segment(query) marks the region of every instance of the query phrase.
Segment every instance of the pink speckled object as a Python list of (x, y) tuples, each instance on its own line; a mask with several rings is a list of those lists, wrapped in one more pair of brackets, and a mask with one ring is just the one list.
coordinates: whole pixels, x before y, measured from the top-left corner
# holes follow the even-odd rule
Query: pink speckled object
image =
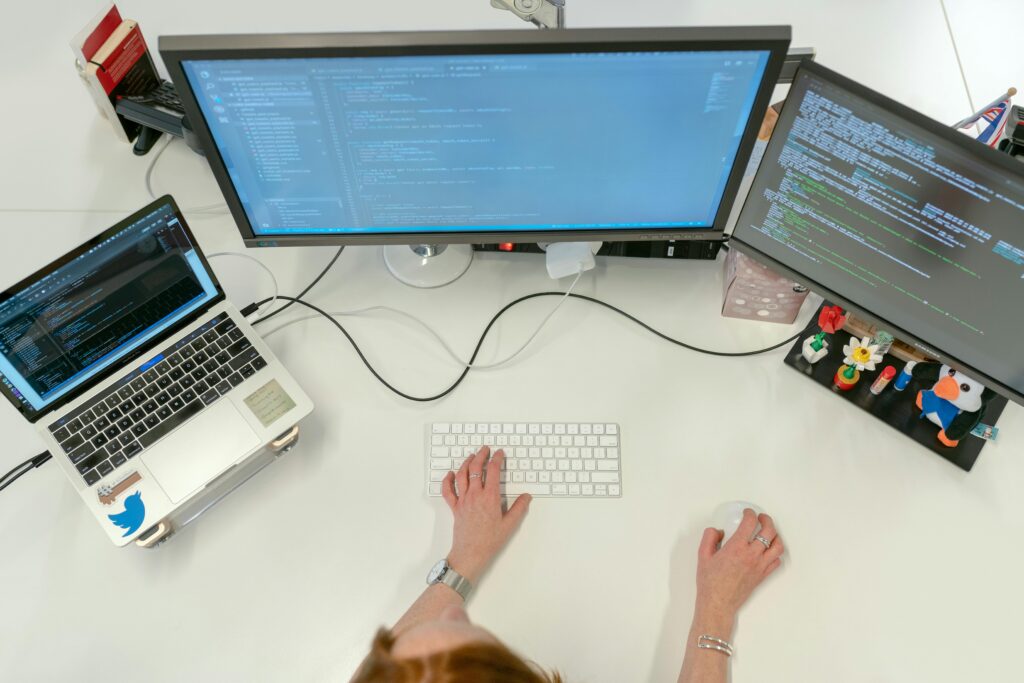
[(725, 270), (722, 315), (732, 317), (786, 324), (794, 321), (808, 293), (808, 289), (773, 271), (766, 266), (734, 249), (730, 249), (725, 260)]

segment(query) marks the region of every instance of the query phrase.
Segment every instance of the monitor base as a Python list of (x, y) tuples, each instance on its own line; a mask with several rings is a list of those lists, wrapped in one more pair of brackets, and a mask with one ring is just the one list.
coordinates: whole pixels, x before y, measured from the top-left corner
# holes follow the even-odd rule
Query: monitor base
[(446, 285), (456, 280), (464, 274), (472, 262), (473, 250), (470, 245), (455, 244), (457, 245), (390, 245), (383, 248), (384, 260), (391, 274), (400, 281), (410, 286), (421, 288), (434, 288)]

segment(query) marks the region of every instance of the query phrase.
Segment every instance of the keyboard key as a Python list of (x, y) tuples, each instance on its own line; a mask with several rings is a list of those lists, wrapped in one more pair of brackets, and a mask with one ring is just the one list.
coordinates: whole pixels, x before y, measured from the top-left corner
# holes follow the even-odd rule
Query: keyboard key
[(202, 338), (209, 344), (215, 342), (219, 336), (219, 333), (212, 329), (205, 333)]
[(211, 389), (200, 396), (205, 405), (210, 405), (218, 399), (220, 395), (216, 389)]
[(197, 381), (190, 375), (186, 375), (181, 379), (179, 383), (182, 387), (186, 389), (194, 385)]
[(166, 404), (171, 400), (171, 396), (166, 392), (162, 392), (156, 396), (155, 399), (158, 404), (162, 406)]
[(99, 473), (94, 470), (90, 470), (83, 475), (83, 478), (86, 484), (90, 486), (98, 482), (101, 477)]
[(244, 380), (240, 373), (235, 373), (228, 377), (228, 381), (232, 387), (237, 386), (243, 382)]
[(183, 361), (182, 357), (176, 353), (166, 360), (172, 368), (177, 368)]
[(153, 368), (157, 373), (159, 375), (163, 375), (170, 371), (171, 367), (169, 363), (166, 360), (159, 363)]
[(151, 369), (142, 374), (142, 378), (147, 382), (154, 382), (159, 376), (155, 369)]
[(169, 375), (163, 375), (157, 382), (157, 386), (161, 389), (166, 389), (173, 382)]
[(184, 376), (185, 372), (181, 367), (176, 367), (167, 375), (174, 381), (180, 380)]
[(248, 378), (255, 374), (256, 371), (253, 369), (251, 365), (245, 365), (239, 370), (239, 374), (244, 378)]
[(203, 410), (204, 404), (200, 401), (194, 401), (161, 423), (139, 438), (138, 442), (144, 449), (149, 447), (178, 427), (183, 424)]
[(207, 346), (207, 342), (201, 337), (193, 342), (191, 346), (195, 351), (199, 352)]
[(175, 384), (168, 388), (167, 393), (174, 397), (178, 396), (184, 391), (180, 384)]
[(147, 428), (151, 428), (160, 422), (160, 417), (157, 415), (148, 415), (144, 421), (144, 423)]
[[(188, 361), (196, 352), (191, 346), (186, 346), (179, 351), (179, 352), (183, 359), (186, 359), (186, 363), (181, 364), (184, 368)], [(195, 367), (193, 362), (193, 367), (186, 370), (189, 371)]]
[(204, 379), (204, 378), (208, 376), (208, 372), (204, 368), (200, 367), (195, 370), (190, 376), (196, 381), (200, 381)]
[(216, 374), (220, 380), (227, 380), (231, 376), (232, 372), (231, 368), (226, 365), (217, 369)]
[(51, 426), (51, 432), (54, 437), (58, 442), (62, 442), (66, 440), (70, 435), (70, 431), (65, 427), (57, 428), (55, 432)]
[(134, 379), (130, 384), (130, 385), (135, 392), (142, 391), (146, 384), (146, 380), (141, 376)]
[(252, 366), (257, 372), (268, 365), (267, 361), (260, 356), (257, 356), (251, 363)]
[(117, 394), (122, 400), (122, 401), (130, 399), (130, 398), (134, 391), (130, 386), (125, 386), (118, 390)]
[(202, 365), (202, 367), (207, 373), (214, 373), (219, 365), (219, 362), (213, 357)]
[(140, 406), (146, 402), (147, 398), (144, 392), (140, 392), (132, 396), (132, 404), (137, 407)]
[(129, 417), (125, 417), (118, 421), (117, 426), (123, 431), (129, 429), (133, 423), (133, 420)]
[(232, 358), (253, 345), (248, 339), (243, 338), (238, 341), (233, 343), (224, 350), (231, 354)]
[(160, 392), (160, 387), (155, 383), (146, 386), (144, 393), (148, 398), (152, 398)]
[(250, 347), (231, 360), (229, 366), (234, 370), (239, 370), (260, 355), (254, 347)]
[(95, 451), (91, 444), (87, 443), (81, 446), (77, 449), (67, 455), (72, 463), (73, 464), (78, 464), (93, 454)]
[(193, 390), (197, 395), (201, 395), (207, 392), (210, 388), (208, 384), (203, 381), (201, 381), (194, 385)]
[(74, 434), (81, 430), (82, 426), (83, 426), (81, 420), (75, 419), (68, 423), (67, 426), (68, 431), (72, 434)]
[(117, 408), (112, 409), (106, 414), (106, 418), (112, 423), (117, 423), (115, 422), (123, 417), (122, 412)]
[(101, 476), (105, 476), (111, 472), (112, 472), (114, 468), (107, 459), (98, 464), (96, 468)]
[(244, 334), (240, 329), (237, 328), (229, 332), (228, 336), (232, 341), (237, 341), (242, 338), (243, 338)]
[(100, 434), (92, 440), (93, 447), (98, 449), (101, 448), (107, 444), (109, 440), (104, 434)]
[(137, 437), (138, 437), (145, 433), (149, 429), (144, 422), (140, 422), (132, 427), (131, 433)]
[(145, 416), (147, 411), (140, 408), (135, 410), (130, 414), (130, 418), (133, 422), (137, 422), (142, 420)]
[(126, 445), (134, 440), (134, 435), (130, 431), (125, 431), (118, 437), (118, 441), (122, 447), (123, 446)]
[(619, 483), (619, 472), (593, 472), (590, 477), (592, 483)]
[(110, 421), (105, 417), (100, 417), (92, 425), (97, 431), (101, 431), (105, 429), (110, 425)]
[(158, 409), (156, 415), (162, 420), (169, 418), (172, 414), (170, 407), (165, 405)]
[(113, 456), (108, 460), (114, 467), (118, 467), (126, 462), (127, 458), (122, 454), (117, 455)]
[(142, 446), (138, 442), (134, 442), (125, 447), (123, 453), (126, 458), (130, 459), (142, 451)]
[(196, 353), (192, 359), (195, 364), (199, 366), (207, 362), (209, 358), (206, 353), (200, 351)]
[(214, 358), (218, 365), (222, 365), (228, 362), (231, 357), (229, 353), (225, 351), (220, 351)]
[(61, 443), (61, 446), (66, 453), (68, 453), (74, 450), (83, 444), (85, 440), (82, 435), (76, 434), (69, 437)]
[(551, 495), (551, 484), (538, 484), (510, 482), (499, 486), (502, 495), (507, 496), (517, 496), (526, 493), (533, 495)]
[(82, 429), (81, 434), (84, 438), (88, 440), (94, 438), (98, 432), (93, 425), (87, 425)]
[(87, 425), (94, 421), (96, 417), (92, 410), (87, 410), (80, 415), (79, 414), (79, 419), (82, 419), (83, 425)]
[(231, 330), (236, 329), (237, 325), (235, 323), (232, 319), (229, 318), (224, 321), (220, 323), (213, 328), (220, 335), (228, 334)]
[(156, 411), (158, 407), (156, 401), (151, 400), (143, 404), (142, 408), (147, 414), (152, 413)]
[(226, 381), (222, 381), (216, 386), (216, 390), (222, 395), (228, 393), (232, 388), (230, 384)]

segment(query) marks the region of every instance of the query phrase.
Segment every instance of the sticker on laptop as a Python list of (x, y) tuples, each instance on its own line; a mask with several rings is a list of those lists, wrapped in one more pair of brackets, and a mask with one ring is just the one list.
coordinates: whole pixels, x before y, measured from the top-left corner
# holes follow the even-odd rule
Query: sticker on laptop
[(142, 477), (137, 471), (133, 471), (113, 485), (101, 485), (97, 490), (99, 502), (104, 505), (110, 505), (116, 501), (119, 496), (135, 484), (141, 481)]
[(108, 517), (115, 526), (126, 530), (122, 537), (127, 537), (135, 533), (141, 528), (145, 515), (145, 505), (141, 497), (141, 492), (137, 492), (125, 498), (124, 505), (124, 511), (116, 514), (108, 515)]
[(260, 421), (264, 427), (268, 427), (275, 421), (297, 406), (293, 400), (279, 384), (277, 380), (272, 380), (244, 399), (246, 405)]

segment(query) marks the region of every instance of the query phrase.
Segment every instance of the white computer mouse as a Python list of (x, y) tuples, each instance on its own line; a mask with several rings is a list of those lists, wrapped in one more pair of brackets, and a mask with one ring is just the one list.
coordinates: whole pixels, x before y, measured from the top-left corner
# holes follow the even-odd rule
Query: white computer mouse
[[(753, 509), (756, 514), (762, 514), (764, 510), (757, 505), (746, 501), (729, 501), (716, 507), (712, 515), (711, 527), (724, 530), (723, 544), (735, 533), (743, 518), (743, 511), (748, 508)], [(760, 524), (758, 524), (754, 534), (760, 531)]]

